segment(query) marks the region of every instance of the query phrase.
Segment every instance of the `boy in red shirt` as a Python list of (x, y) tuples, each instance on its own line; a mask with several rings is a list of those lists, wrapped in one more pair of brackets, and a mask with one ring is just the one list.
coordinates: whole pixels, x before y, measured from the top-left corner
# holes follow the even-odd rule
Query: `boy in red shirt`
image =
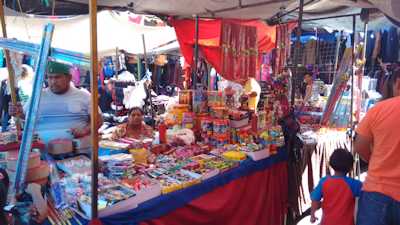
[[(353, 166), (354, 159), (351, 153), (343, 149), (336, 149), (331, 156), (329, 163), (335, 172), (333, 176), (327, 176), (321, 179), (317, 186), (311, 194), (312, 203), (311, 212), (311, 222), (313, 223), (317, 220), (315, 213), (322, 205), (323, 217), (322, 215), (321, 225), (355, 225), (354, 220), (355, 198), (360, 196), (362, 184), (360, 181), (347, 177), (346, 174), (350, 172)], [(321, 199), (323, 200), (321, 204)]]

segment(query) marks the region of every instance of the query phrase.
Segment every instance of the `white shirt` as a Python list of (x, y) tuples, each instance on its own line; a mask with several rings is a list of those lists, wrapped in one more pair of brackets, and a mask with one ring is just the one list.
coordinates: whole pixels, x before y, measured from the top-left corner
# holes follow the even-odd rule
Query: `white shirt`
[[(71, 128), (82, 128), (88, 125), (91, 107), (90, 98), (90, 93), (79, 89), (71, 85), (68, 91), (62, 95), (55, 94), (48, 88), (42, 91), (37, 117), (37, 121), (35, 129), (39, 136), (46, 144), (51, 140), (61, 138), (65, 138), (72, 139), (73, 137), (70, 131)], [(24, 106), (24, 111), (27, 112), (29, 103)]]

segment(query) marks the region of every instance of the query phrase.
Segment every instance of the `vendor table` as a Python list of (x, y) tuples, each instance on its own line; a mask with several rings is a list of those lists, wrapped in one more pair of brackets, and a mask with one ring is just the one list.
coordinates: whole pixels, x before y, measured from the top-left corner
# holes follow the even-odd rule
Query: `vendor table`
[[(103, 224), (118, 225), (177, 225), (188, 224), (192, 225), (201, 224), (225, 224), (234, 225), (238, 224), (255, 225), (259, 224), (272, 225), (278, 225), (283, 224), (287, 206), (288, 185), (287, 168), (287, 154), (285, 149), (280, 149), (277, 154), (265, 159), (259, 161), (245, 160), (237, 167), (222, 173), (199, 184), (181, 190), (157, 197), (141, 204), (133, 210), (106, 217), (101, 219)], [(88, 221), (81, 220), (82, 224), (88, 223)]]

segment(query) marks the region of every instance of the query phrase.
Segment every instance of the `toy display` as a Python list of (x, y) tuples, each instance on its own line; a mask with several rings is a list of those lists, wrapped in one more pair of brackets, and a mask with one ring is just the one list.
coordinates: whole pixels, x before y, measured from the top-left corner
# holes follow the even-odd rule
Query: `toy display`
[[(193, 185), (237, 167), (246, 160), (260, 160), (276, 153), (279, 146), (285, 145), (282, 130), (277, 124), (277, 120), (284, 115), (284, 107), (279, 98), (286, 93), (273, 82), (270, 87), (277, 87), (261, 97), (262, 102), (256, 111), (249, 109), (249, 103), (254, 107), (256, 97), (253, 92), (247, 95), (228, 87), (222, 90), (214, 91), (208, 91), (202, 89), (179, 91), (179, 103), (170, 106), (167, 113), (161, 118), (155, 118), (158, 137), (141, 140), (125, 137), (117, 139), (104, 139), (100, 141), (99, 159), (100, 169), (98, 176), (99, 195), (98, 200), (99, 216), (105, 216), (128, 210), (136, 207), (143, 202), (162, 194), (167, 194)], [(29, 159), (28, 182), (43, 182), (51, 173), (52, 191), (57, 198), (57, 205), (83, 212), (86, 217), (90, 218), (91, 170), (91, 160), (85, 156), (77, 156), (48, 163), (40, 160), (40, 152), (33, 151)], [(51, 154), (57, 155), (72, 152), (72, 140), (58, 139), (50, 143)], [(0, 136), (0, 145), (17, 143), (17, 137), (12, 133), (5, 133)], [(10, 153), (4, 160), (9, 171), (13, 171), (17, 158), (17, 153)], [(239, 97), (240, 107), (235, 98)]]

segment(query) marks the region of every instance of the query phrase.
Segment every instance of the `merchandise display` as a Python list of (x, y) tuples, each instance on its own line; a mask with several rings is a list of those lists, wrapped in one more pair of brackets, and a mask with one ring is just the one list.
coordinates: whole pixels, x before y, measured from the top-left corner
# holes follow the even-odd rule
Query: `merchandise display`
[[(155, 117), (157, 129), (150, 138), (135, 139), (127, 136), (114, 137), (105, 134), (99, 142), (98, 207), (100, 217), (112, 215), (136, 208), (142, 203), (160, 195), (165, 195), (200, 183), (211, 178), (225, 173), (239, 166), (247, 160), (260, 160), (276, 153), (278, 148), (284, 145), (283, 132), (277, 121), (282, 115), (283, 105), (279, 102), (284, 90), (269, 93), (268, 98), (260, 98), (264, 102), (258, 105), (257, 113), (248, 107), (249, 101), (254, 109), (256, 103), (254, 94), (246, 95), (228, 87), (220, 91), (209, 91), (201, 89), (184, 91), (179, 92), (179, 102), (169, 107), (165, 115)], [(57, 208), (70, 208), (82, 214), (87, 218), (91, 218), (91, 159), (83, 155), (62, 157), (58, 160), (52, 160), (52, 156), (63, 155), (74, 151), (73, 141), (68, 139), (56, 139), (49, 142), (48, 150), (50, 161), (46, 162), (40, 160), (41, 153), (37, 151), (32, 152), (29, 159), (28, 182), (37, 182), (46, 183), (40, 180), (50, 177), (52, 197), (56, 199)], [(6, 165), (11, 175), (17, 159), (16, 152), (9, 152)], [(0, 137), (5, 144), (13, 143), (17, 141), (15, 136), (10, 133)], [(237, 103), (234, 95), (242, 96), (242, 104)]]

